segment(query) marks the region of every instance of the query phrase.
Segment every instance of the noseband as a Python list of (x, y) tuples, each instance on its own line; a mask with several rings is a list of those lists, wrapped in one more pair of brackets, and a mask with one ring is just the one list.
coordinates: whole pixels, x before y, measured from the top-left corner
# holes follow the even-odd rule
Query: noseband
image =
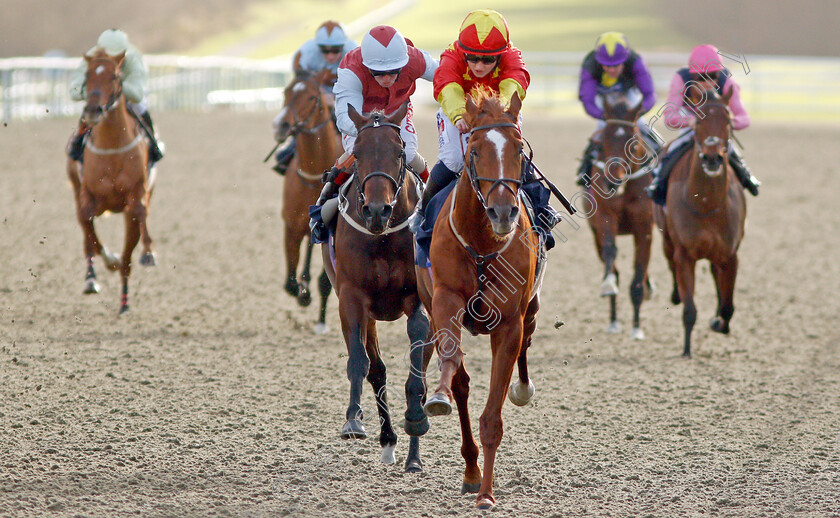
[[(487, 201), (480, 189), (480, 182), (483, 181), (493, 182), (488, 192), (491, 192), (499, 185), (510, 191), (514, 197), (518, 196), (517, 189), (523, 184), (521, 175), (520, 179), (502, 178), (497, 178), (479, 177), (477, 172), (475, 163), (478, 155), (474, 149), (470, 149), (466, 166), (469, 181), (480, 202), (485, 210), (488, 209)], [(495, 123), (473, 128), (470, 137), (477, 131), (487, 130), (502, 127), (512, 127), (518, 129), (518, 125), (511, 123)]]

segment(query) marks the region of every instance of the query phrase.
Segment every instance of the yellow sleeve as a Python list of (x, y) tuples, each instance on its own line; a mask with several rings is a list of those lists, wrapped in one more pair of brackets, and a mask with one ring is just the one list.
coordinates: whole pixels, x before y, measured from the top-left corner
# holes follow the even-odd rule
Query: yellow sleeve
[(525, 89), (521, 86), (519, 82), (510, 78), (500, 81), (499, 88), (500, 96), (504, 101), (506, 105), (509, 105), (511, 99), (514, 93), (518, 93), (520, 100), (524, 100), (526, 94)]
[(444, 113), (450, 120), (453, 124), (458, 120), (462, 118), (466, 108), (466, 104), (465, 93), (462, 86), (454, 82), (448, 84), (442, 88), (438, 95), (437, 99)]

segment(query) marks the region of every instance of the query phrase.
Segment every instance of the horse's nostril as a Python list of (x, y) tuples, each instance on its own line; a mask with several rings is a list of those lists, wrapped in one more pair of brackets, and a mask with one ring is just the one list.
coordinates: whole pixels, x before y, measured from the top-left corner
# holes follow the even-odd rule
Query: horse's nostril
[(370, 207), (368, 205), (364, 205), (362, 208), (362, 216), (367, 220), (371, 219), (372, 215)]
[(515, 206), (514, 205), (511, 209), (510, 215), (511, 219), (513, 219), (517, 217), (519, 212), (519, 207)]
[(488, 217), (491, 221), (497, 221), (498, 219), (498, 214), (495, 208), (489, 207), (491, 208), (487, 208), (486, 212)]
[(388, 218), (389, 220), (392, 214), (392, 207), (389, 205), (385, 205), (382, 210), (382, 218), (387, 220)]

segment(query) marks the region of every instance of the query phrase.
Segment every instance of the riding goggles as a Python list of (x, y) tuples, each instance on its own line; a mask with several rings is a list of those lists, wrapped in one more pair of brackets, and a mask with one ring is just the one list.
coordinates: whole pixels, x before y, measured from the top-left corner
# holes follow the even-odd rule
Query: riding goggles
[(337, 54), (342, 52), (343, 48), (342, 46), (331, 46), (319, 45), (319, 49), (321, 53), (326, 54)]
[(495, 64), (498, 60), (498, 56), (483, 56), (467, 54), (465, 58), (467, 62), (474, 62), (472, 63), (480, 62), (484, 64)]
[(382, 71), (379, 71), (371, 70), (371, 75), (375, 77), (395, 75), (399, 75), (401, 72), (401, 68), (396, 69)]

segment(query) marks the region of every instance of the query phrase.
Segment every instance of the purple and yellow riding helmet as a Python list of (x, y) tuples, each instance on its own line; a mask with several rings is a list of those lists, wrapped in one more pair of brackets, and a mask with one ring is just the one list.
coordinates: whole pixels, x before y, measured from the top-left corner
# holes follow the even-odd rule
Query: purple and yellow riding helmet
[(596, 40), (595, 58), (602, 66), (615, 66), (624, 63), (630, 55), (630, 50), (626, 38), (622, 33), (616, 32), (605, 32)]

